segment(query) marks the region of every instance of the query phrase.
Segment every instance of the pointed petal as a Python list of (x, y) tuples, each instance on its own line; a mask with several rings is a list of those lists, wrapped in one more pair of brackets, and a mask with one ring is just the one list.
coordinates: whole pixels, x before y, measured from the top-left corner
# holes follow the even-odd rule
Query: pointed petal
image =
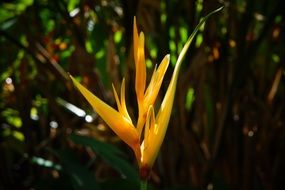
[(111, 107), (94, 95), (87, 89), (78, 82), (70, 75), (71, 78), (74, 84), (78, 89), (81, 93), (91, 105), (93, 108), (115, 133), (127, 144), (135, 150), (138, 147), (139, 143), (138, 133), (130, 121), (117, 111)]
[(125, 96), (125, 79), (123, 79), (121, 87), (121, 103), (122, 111), (123, 115), (131, 121), (131, 119), (128, 113), (126, 105)]
[(167, 90), (156, 119), (156, 123), (148, 135), (148, 144), (152, 144), (151, 145), (150, 147), (146, 149), (142, 149), (142, 146), (141, 149), (142, 150), (141, 165), (144, 167), (152, 167), (153, 164), (156, 158), (162, 143), (165, 136), (172, 109), (174, 98), (176, 87), (177, 80), (180, 67), (181, 66), (177, 65), (175, 66), (179, 68), (174, 70), (177, 72), (174, 72)]
[(120, 100), (119, 97), (117, 93), (113, 84), (112, 84), (114, 95), (117, 105), (119, 111), (125, 118), (129, 120), (130, 123), (132, 123), (132, 121), (128, 113), (125, 101), (125, 79), (123, 79), (121, 86), (121, 96)]
[(144, 45), (145, 37), (144, 39), (144, 34), (141, 32), (139, 37), (137, 53), (137, 58), (136, 71), (136, 75), (135, 88), (138, 100), (140, 103), (143, 99), (145, 89), (146, 81), (146, 71), (145, 58)]
[(154, 104), (160, 89), (165, 73), (168, 67), (170, 58), (169, 54), (165, 56), (158, 68), (157, 70), (156, 65), (151, 79), (151, 80), (147, 89), (145, 93), (143, 101), (143, 105), (139, 105), (139, 116), (137, 125), (137, 129), (140, 137), (140, 135), (143, 129), (143, 124), (144, 126), (146, 116), (149, 106)]
[(113, 91), (117, 106), (118, 109), (121, 114), (122, 112), (122, 107), (120, 102), (119, 97), (113, 84), (112, 85)]
[(143, 140), (144, 144), (143, 148), (144, 150), (146, 149), (150, 146), (153, 146), (149, 144), (149, 137), (151, 137), (154, 130), (156, 121), (155, 120), (155, 115), (153, 106), (151, 105), (148, 110), (146, 120), (144, 131), (145, 132), (144, 135), (144, 142)]
[(134, 45), (133, 46), (134, 54), (135, 66), (137, 67), (138, 60), (137, 56), (138, 46), (138, 40), (139, 42), (138, 38), (139, 40), (137, 26), (136, 21), (136, 17), (134, 17), (133, 30), (133, 41)]
[(162, 61), (158, 68), (155, 72), (152, 77), (149, 85), (145, 93), (144, 103), (144, 107), (146, 108), (150, 105), (152, 105), (154, 104), (160, 89), (164, 76), (169, 65), (170, 57), (170, 56), (171, 55), (167, 54)]

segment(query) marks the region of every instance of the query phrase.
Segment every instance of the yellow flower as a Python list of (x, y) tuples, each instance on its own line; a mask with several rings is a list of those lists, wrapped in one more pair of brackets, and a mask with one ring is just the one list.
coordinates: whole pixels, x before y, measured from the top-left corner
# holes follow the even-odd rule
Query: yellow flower
[[(146, 81), (146, 68), (144, 50), (144, 35), (142, 31), (138, 37), (135, 17), (134, 19), (134, 55), (136, 71), (135, 86), (136, 91), (139, 110), (139, 114), (137, 123), (137, 127), (134, 126), (130, 117), (127, 110), (125, 99), (125, 80), (122, 81), (120, 96), (121, 95), (120, 99), (114, 87), (113, 88), (114, 94), (118, 109), (118, 111), (114, 109), (101, 100), (87, 89), (79, 83), (71, 76), (70, 76), (74, 84), (79, 90), (86, 99), (92, 106), (93, 108), (115, 133), (127, 144), (132, 148), (135, 153), (139, 165), (141, 165), (141, 159), (142, 161), (141, 153), (145, 146), (140, 146), (140, 141), (141, 133), (145, 124), (146, 119), (148, 110), (154, 103), (157, 96), (163, 80), (163, 78), (169, 64), (169, 55), (165, 56), (158, 68), (156, 66), (153, 72), (152, 77), (146, 90), (145, 91)], [(170, 110), (169, 115), (170, 117), (171, 109)], [(154, 147), (158, 147), (155, 144)], [(165, 128), (164, 134), (166, 130)], [(162, 138), (160, 141), (162, 142)]]
[[(75, 85), (95, 110), (116, 134), (127, 144), (133, 149), (141, 169), (149, 171), (153, 164), (161, 145), (165, 135), (172, 108), (179, 69), (180, 67), (176, 66), (175, 70), (165, 96), (161, 105), (160, 109), (156, 118), (154, 113), (153, 104), (154, 104), (163, 80), (163, 78), (169, 64), (170, 55), (166, 55), (158, 67), (155, 67), (147, 89), (145, 91), (146, 81), (146, 67), (144, 53), (144, 34), (141, 32), (139, 36), (138, 35), (136, 24), (136, 20), (134, 18), (134, 55), (136, 70), (135, 87), (139, 109), (139, 113), (137, 127), (135, 128), (128, 113), (125, 101), (125, 80), (122, 82), (120, 95), (121, 95), (120, 99), (113, 85), (114, 94), (118, 109), (118, 111), (112, 108), (97, 97), (79, 83), (71, 76), (70, 77)], [(145, 129), (144, 138), (140, 146), (140, 141), (141, 133), (145, 125)], [(146, 173), (147, 176), (149, 172)]]
[[(76, 81), (71, 75), (70, 77), (75, 85), (95, 110), (116, 134), (127, 144), (133, 149), (140, 167), (141, 178), (147, 178), (156, 158), (164, 138), (172, 111), (173, 104), (180, 67), (187, 51), (195, 35), (199, 29), (204, 23), (208, 17), (224, 8), (222, 7), (212, 12), (202, 19), (188, 39), (181, 52), (176, 63), (172, 77), (156, 117), (153, 106), (155, 102), (165, 74), (169, 64), (170, 56), (166, 55), (157, 69), (156, 65), (147, 89), (146, 86), (146, 69), (144, 47), (144, 43), (145, 39), (142, 31), (138, 36), (138, 32), (136, 24), (136, 20), (134, 17), (134, 24), (133, 31), (135, 70), (136, 70), (135, 83), (135, 89), (137, 97), (138, 107), (138, 117), (136, 127), (134, 126), (128, 113), (125, 98), (125, 82), (123, 78), (121, 88), (120, 99), (114, 87), (113, 88), (114, 94), (118, 109), (118, 111), (109, 106)], [(144, 130), (143, 140), (141, 139), (143, 128)]]

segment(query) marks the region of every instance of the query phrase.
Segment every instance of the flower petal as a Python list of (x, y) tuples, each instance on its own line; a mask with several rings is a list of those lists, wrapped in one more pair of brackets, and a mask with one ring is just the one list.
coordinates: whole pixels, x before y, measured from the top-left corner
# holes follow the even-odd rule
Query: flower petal
[(127, 144), (132, 148), (134, 149), (134, 151), (138, 148), (139, 144), (139, 139), (138, 134), (135, 128), (131, 122), (121, 114), (101, 100), (78, 82), (70, 75), (71, 78), (74, 84), (85, 98), (91, 105), (93, 108), (115, 133)]
[(136, 21), (136, 17), (134, 17), (133, 26), (133, 45), (134, 43), (133, 47), (134, 53), (135, 66), (137, 67), (138, 59), (137, 61), (138, 57), (137, 59), (138, 42), (139, 41), (138, 38), (139, 40), (137, 26)]
[(133, 30), (133, 40), (134, 45), (133, 45), (135, 65), (136, 75), (135, 84), (135, 88), (137, 95), (138, 103), (142, 102), (144, 92), (145, 88), (146, 78), (146, 68), (145, 64), (144, 45), (144, 34), (141, 32), (139, 36), (138, 33), (136, 21), (136, 17), (134, 17)]
[(132, 121), (128, 113), (125, 101), (125, 79), (123, 79), (121, 87), (121, 96), (120, 100), (119, 97), (117, 93), (113, 84), (112, 85), (114, 95), (117, 105), (119, 111), (125, 118), (129, 120), (130, 123), (132, 123)]
[(121, 87), (121, 95), (120, 93), (121, 97), (121, 101), (122, 111), (123, 115), (131, 121), (131, 119), (128, 113), (126, 105), (125, 96), (125, 79), (123, 79)]
[(137, 52), (136, 51), (137, 56), (136, 71), (136, 75), (135, 88), (137, 96), (139, 105), (143, 100), (146, 83), (146, 68), (145, 61), (144, 42), (145, 40), (143, 32), (141, 32), (139, 38)]
[(169, 85), (162, 103), (159, 111), (156, 118), (156, 122), (152, 129), (149, 131), (148, 138), (148, 144), (150, 144), (149, 148), (145, 148), (141, 146), (142, 153), (141, 162), (141, 166), (144, 167), (149, 167), (151, 168), (156, 158), (166, 133), (167, 128), (172, 110), (175, 93), (178, 75), (180, 67), (180, 65), (176, 65), (177, 69), (175, 67), (175, 70), (173, 74)]
[(118, 109), (121, 114), (123, 112), (122, 109), (121, 103), (119, 99), (119, 97), (113, 84), (112, 85), (113, 91), (117, 106)]
[(141, 151), (142, 153), (141, 162), (145, 161), (143, 160), (148, 160), (150, 159), (145, 157), (153, 156), (153, 154), (149, 154), (149, 152), (154, 152), (149, 149), (151, 149), (156, 146), (150, 143), (151, 142), (152, 142), (151, 138), (153, 138), (153, 134), (156, 123), (155, 115), (153, 106), (151, 105), (148, 110), (146, 120), (144, 131), (144, 139), (141, 145)]
[(147, 89), (144, 96), (142, 104), (139, 104), (139, 116), (137, 124), (137, 128), (139, 135), (139, 137), (143, 129), (145, 123), (146, 115), (150, 105), (154, 105), (156, 99), (160, 89), (165, 73), (168, 67), (170, 58), (169, 54), (165, 56), (158, 68), (155, 67), (151, 80)]
[(158, 69), (155, 70), (148, 87), (145, 93), (144, 100), (144, 108), (146, 109), (149, 105), (153, 105), (159, 92), (164, 76), (169, 65), (170, 57), (170, 56), (168, 53), (161, 62), (158, 68)]

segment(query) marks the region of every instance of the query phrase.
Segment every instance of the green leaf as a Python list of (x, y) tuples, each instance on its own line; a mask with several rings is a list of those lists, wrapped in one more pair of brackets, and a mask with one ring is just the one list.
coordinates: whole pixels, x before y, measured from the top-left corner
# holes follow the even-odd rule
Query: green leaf
[(74, 154), (74, 153), (68, 150), (59, 150), (61, 151), (57, 151), (58, 156), (61, 162), (63, 171), (64, 172), (70, 177), (72, 184), (73, 188), (77, 190), (98, 190), (100, 189), (98, 185), (95, 180), (95, 178), (89, 170), (85, 167), (81, 165), (79, 161)]
[(74, 10), (78, 5), (79, 4), (79, 0), (69, 0), (67, 5), (67, 9), (69, 13), (70, 12)]
[(186, 97), (185, 107), (188, 112), (191, 108), (195, 98), (194, 91), (194, 89), (193, 88), (189, 88), (187, 92)]
[(116, 31), (114, 34), (114, 42), (117, 43), (121, 42), (123, 34), (122, 31)]
[(130, 180), (134, 181), (138, 183), (139, 182), (139, 178), (138, 173), (130, 164), (123, 159), (122, 158), (123, 153), (113, 145), (101, 142), (93, 138), (71, 134), (70, 138), (74, 143), (90, 147), (105, 161), (112, 167), (126, 178)]
[(0, 10), (0, 23), (2, 23), (2, 22), (17, 16), (18, 15), (19, 15), (25, 11), (27, 7), (31, 6), (33, 4), (33, 0), (20, 0), (15, 3), (1, 3)]
[(187, 51), (195, 36), (199, 30), (204, 24), (209, 17), (218, 12), (222, 10), (224, 8), (223, 6), (211, 12), (201, 19), (201, 20), (189, 37), (182, 50), (180, 53), (177, 61), (176, 64), (179, 64), (179, 67), (176, 68), (179, 69), (179, 68), (181, 64), (181, 63), (185, 57)]

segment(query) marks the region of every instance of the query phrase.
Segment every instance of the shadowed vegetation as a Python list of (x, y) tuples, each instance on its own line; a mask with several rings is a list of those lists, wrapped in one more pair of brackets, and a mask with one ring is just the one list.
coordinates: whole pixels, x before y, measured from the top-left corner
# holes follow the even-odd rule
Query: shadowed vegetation
[(238, 0), (234, 1), (200, 0), (172, 0), (168, 1), (146, 0), (135, 1), (75, 0), (42, 1), (38, 0), (27, 0), (9, 1), (5, 0), (0, 2), (0, 152), (0, 189), (115, 189), (139, 189), (138, 165), (132, 151), (115, 135), (74, 87), (68, 76), (67, 71), (101, 99), (116, 108), (113, 94), (112, 83), (118, 92), (125, 76), (126, 94), (126, 102), (131, 119), (138, 117), (138, 108), (134, 86), (135, 71), (133, 51), (133, 17), (136, 16), (139, 30), (145, 33), (145, 49), (148, 83), (156, 64), (159, 64), (166, 54), (170, 53), (170, 63), (157, 98), (157, 107), (161, 103), (170, 81), (177, 58), (183, 46), (201, 18), (213, 10), (223, 5), (224, 9), (207, 20), (205, 25), (197, 34), (187, 53), (179, 75), (173, 108), (166, 136), (150, 177), (148, 189), (222, 189), (246, 190), (281, 189), (285, 178), (285, 128), (284, 43), (285, 39), (284, 22), (285, 7), (281, 0), (273, 1), (264, 1)]

